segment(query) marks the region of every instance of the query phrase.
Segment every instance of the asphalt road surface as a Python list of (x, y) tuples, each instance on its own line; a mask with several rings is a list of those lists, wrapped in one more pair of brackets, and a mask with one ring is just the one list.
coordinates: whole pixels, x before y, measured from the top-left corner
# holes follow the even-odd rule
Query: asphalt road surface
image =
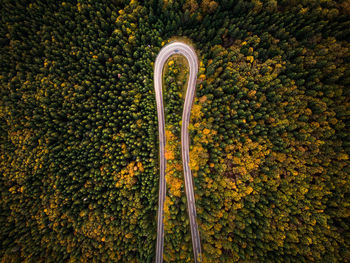
[(156, 263), (163, 263), (164, 234), (164, 227), (163, 223), (164, 213), (164, 206), (166, 191), (165, 171), (166, 167), (165, 150), (166, 141), (165, 134), (165, 126), (164, 111), (162, 91), (162, 74), (164, 65), (169, 57), (177, 54), (185, 56), (189, 64), (190, 70), (190, 74), (186, 94), (182, 118), (181, 139), (182, 156), (185, 185), (188, 209), (190, 224), (193, 250), (195, 262), (202, 262), (200, 239), (196, 217), (196, 211), (192, 176), (189, 164), (189, 139), (188, 128), (192, 103), (194, 95), (198, 70), (198, 59), (194, 50), (189, 46), (181, 42), (172, 42), (161, 49), (156, 59), (154, 70), (154, 84), (156, 96), (158, 118), (159, 134), (159, 144), (160, 170), (158, 212), (157, 237), (156, 252)]

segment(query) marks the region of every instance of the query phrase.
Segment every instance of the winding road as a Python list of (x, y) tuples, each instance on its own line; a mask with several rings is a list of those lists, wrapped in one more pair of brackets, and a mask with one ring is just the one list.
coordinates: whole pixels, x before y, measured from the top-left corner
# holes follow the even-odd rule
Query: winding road
[(164, 234), (164, 227), (163, 223), (164, 213), (164, 205), (166, 193), (166, 188), (165, 171), (166, 167), (165, 150), (166, 141), (165, 134), (165, 126), (164, 111), (162, 89), (162, 74), (164, 65), (170, 56), (179, 54), (185, 56), (189, 64), (190, 70), (190, 74), (186, 94), (182, 118), (181, 137), (181, 143), (183, 167), (185, 182), (185, 187), (190, 224), (194, 258), (195, 262), (202, 262), (200, 239), (196, 217), (196, 211), (192, 176), (189, 164), (189, 137), (188, 128), (192, 103), (194, 95), (198, 70), (198, 59), (194, 50), (186, 44), (181, 42), (172, 42), (161, 49), (156, 59), (154, 70), (154, 85), (156, 96), (158, 118), (159, 136), (159, 149), (160, 169), (159, 190), (158, 213), (157, 235), (156, 254), (156, 263), (163, 263)]

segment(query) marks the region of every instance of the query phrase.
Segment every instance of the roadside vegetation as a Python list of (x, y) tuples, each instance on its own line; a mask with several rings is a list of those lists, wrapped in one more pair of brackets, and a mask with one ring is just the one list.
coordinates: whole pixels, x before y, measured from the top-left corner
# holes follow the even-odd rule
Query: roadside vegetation
[[(154, 61), (160, 49), (174, 36), (188, 38), (196, 49), (200, 62), (196, 95), (191, 113), (190, 134), (190, 165), (194, 179), (197, 212), (204, 262), (350, 262), (349, 156), (350, 14), (350, 1), (275, 0), (169, 1), (84, 1), (18, 1), (2, 0), (0, 4), (0, 233), (2, 262), (153, 262), (155, 252), (159, 170), (158, 163), (158, 128), (153, 79)], [(193, 262), (181, 161), (180, 132), (185, 83), (188, 69), (180, 59), (170, 59), (164, 76), (166, 116), (167, 194), (165, 213), (165, 262)]]

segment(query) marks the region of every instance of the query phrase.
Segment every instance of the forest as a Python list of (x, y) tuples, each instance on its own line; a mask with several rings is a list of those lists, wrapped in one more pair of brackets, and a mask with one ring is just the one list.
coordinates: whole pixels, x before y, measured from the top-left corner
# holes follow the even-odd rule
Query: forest
[[(194, 181), (197, 216), (204, 262), (350, 262), (350, 100), (350, 0), (102, 0), (0, 0), (0, 262), (154, 262), (155, 255), (159, 170), (158, 122), (153, 77), (155, 57), (163, 46), (176, 39), (189, 43), (196, 51), (200, 62), (195, 99), (192, 106), (190, 126), (190, 165)], [(192, 247), (182, 169), (180, 133), (183, 103), (189, 68), (183, 57), (171, 57), (167, 63), (164, 72), (164, 98), (166, 122), (167, 195), (164, 210), (164, 262), (193, 262)]]

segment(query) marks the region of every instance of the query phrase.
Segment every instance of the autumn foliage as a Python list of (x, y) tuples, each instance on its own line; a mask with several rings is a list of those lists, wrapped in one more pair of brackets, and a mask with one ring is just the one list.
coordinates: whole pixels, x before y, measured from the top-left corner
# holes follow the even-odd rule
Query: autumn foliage
[[(192, 106), (190, 126), (190, 165), (193, 176), (197, 212), (204, 262), (350, 262), (349, 143), (350, 30), (348, 1), (278, 0), (250, 0), (109, 1), (105, 0), (31, 1), (1, 0), (0, 5), (0, 243), (0, 262), (153, 262), (155, 254), (159, 171), (158, 124), (153, 79), (153, 65), (158, 52), (169, 40), (180, 39), (194, 47), (200, 61), (195, 99)], [(167, 195), (164, 210), (165, 243), (164, 256), (166, 262), (193, 262), (191, 240), (182, 170), (180, 128), (188, 68), (178, 57), (168, 60), (164, 74), (164, 99), (166, 123)]]

